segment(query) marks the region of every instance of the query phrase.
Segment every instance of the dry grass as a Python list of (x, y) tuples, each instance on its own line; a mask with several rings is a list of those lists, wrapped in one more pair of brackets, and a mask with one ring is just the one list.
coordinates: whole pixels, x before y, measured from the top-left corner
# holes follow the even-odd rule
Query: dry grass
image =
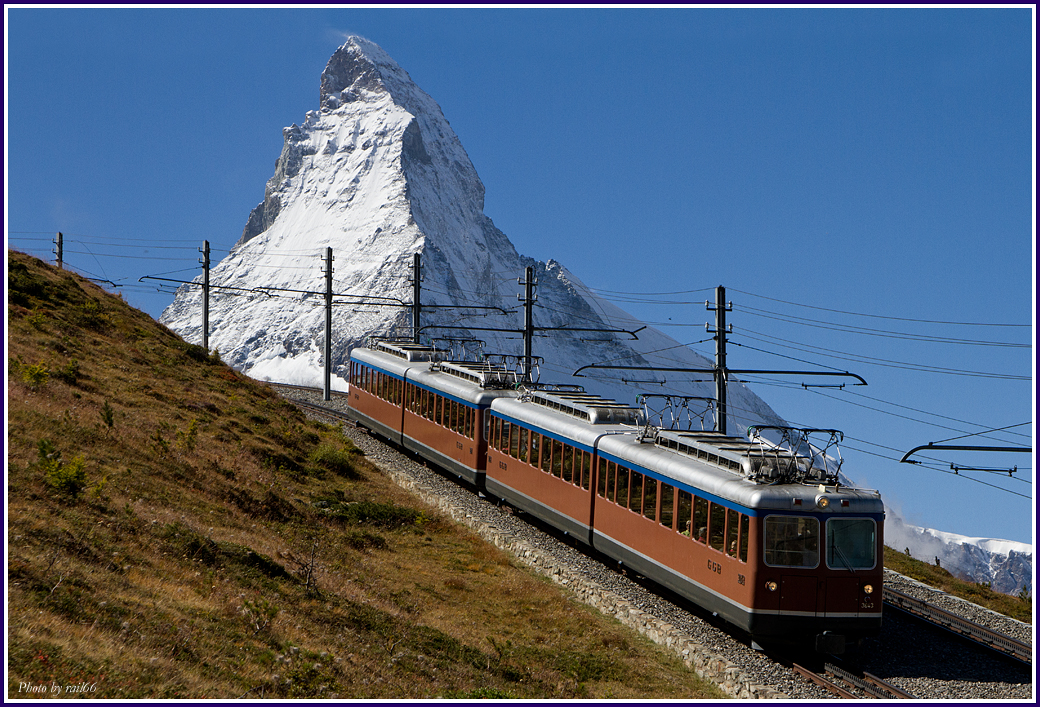
[(312, 422), (264, 386), (254, 383), (86, 281), (21, 254), (9, 252), (8, 405), (8, 697), (25, 697), (21, 684), (93, 685), (87, 698), (272, 698), (411, 699), (429, 697), (596, 698), (721, 698), (721, 694), (671, 656), (631, 631), (567, 598), (559, 589), (423, 505), (378, 472), (336, 429)]

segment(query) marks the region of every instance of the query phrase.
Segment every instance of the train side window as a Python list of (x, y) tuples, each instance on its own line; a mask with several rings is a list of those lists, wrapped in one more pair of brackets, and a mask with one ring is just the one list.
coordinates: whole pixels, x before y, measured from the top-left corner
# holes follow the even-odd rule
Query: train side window
[(527, 462), (528, 458), (529, 438), (530, 434), (529, 430), (521, 427), (518, 454), (518, 458), (520, 461)]
[(643, 487), (644, 476), (640, 473), (631, 470), (630, 476), (629, 509), (638, 514), (641, 512)]
[(582, 481), (581, 485), (584, 490), (590, 490), (591, 484), (591, 473), (592, 453), (589, 451), (583, 451), (582, 454), (581, 466), (582, 472)]
[(562, 474), (563, 443), (557, 440), (553, 440), (552, 447), (553, 448), (552, 455), (552, 473), (555, 477), (560, 478)]
[(710, 505), (709, 530), (709, 545), (714, 549), (720, 551), (724, 550), (725, 523), (726, 517), (726, 509), (719, 504), (712, 502)]
[(764, 522), (764, 562), (769, 566), (792, 567), (818, 567), (820, 556), (819, 547), (820, 531), (819, 522), (816, 518), (800, 516), (767, 516)]
[(542, 471), (546, 473), (551, 473), (552, 443), (553, 440), (547, 436), (543, 436), (540, 454), (541, 463), (540, 461)]
[(574, 448), (567, 444), (563, 444), (562, 451), (562, 480), (571, 484), (573, 477), (573, 458)]
[(736, 511), (728, 508), (727, 513), (726, 542), (725, 544), (726, 550), (726, 554), (733, 557), (737, 556), (739, 540), (739, 530), (740, 514)]
[(697, 496), (694, 501), (694, 519), (693, 526), (697, 542), (707, 543), (708, 509), (708, 503), (706, 499)]
[(660, 525), (673, 529), (674, 509), (674, 487), (662, 481), (661, 486), (660, 519)]
[(607, 462), (604, 458), (600, 457), (598, 459), (597, 484), (597, 492), (599, 496), (605, 498), (606, 494)]
[(465, 413), (464, 435), (468, 438), (472, 439), (473, 435), (475, 411), (467, 406), (464, 409)]
[(512, 425), (509, 421), (503, 420), (501, 434), (499, 450), (508, 455), (509, 445), (509, 439)]
[(616, 503), (621, 506), (627, 508), (628, 504), (629, 486), (629, 469), (618, 464), (617, 469), (617, 476)]
[(680, 490), (678, 493), (678, 504), (675, 528), (684, 535), (688, 537), (693, 534), (692, 523), (692, 503), (693, 497), (689, 492)]
[(530, 435), (530, 464), (537, 468), (539, 464), (539, 456), (541, 435), (532, 431)]
[(606, 496), (609, 501), (614, 502), (616, 495), (616, 474), (617, 466), (615, 462), (609, 460), (607, 467), (607, 491)]
[(741, 562), (747, 562), (748, 557), (749, 535), (749, 516), (745, 514), (740, 514), (740, 535), (739, 558)]
[(652, 521), (656, 520), (657, 510), (657, 496), (658, 480), (647, 475), (644, 480), (643, 507), (643, 516)]
[(504, 440), (504, 452), (513, 458), (517, 458), (518, 454), (519, 434), (519, 426), (515, 423), (511, 423), (509, 431), (508, 440)]

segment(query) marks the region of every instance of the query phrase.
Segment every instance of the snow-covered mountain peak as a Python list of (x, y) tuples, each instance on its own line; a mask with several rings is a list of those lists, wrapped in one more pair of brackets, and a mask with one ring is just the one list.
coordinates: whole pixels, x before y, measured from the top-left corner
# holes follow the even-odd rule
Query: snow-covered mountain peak
[(363, 91), (376, 92), (389, 90), (392, 86), (398, 88), (414, 84), (406, 72), (381, 48), (373, 42), (358, 36), (350, 36), (344, 44), (333, 54), (321, 76), (320, 105), (324, 108), (334, 109), (342, 102), (351, 102), (359, 99)]

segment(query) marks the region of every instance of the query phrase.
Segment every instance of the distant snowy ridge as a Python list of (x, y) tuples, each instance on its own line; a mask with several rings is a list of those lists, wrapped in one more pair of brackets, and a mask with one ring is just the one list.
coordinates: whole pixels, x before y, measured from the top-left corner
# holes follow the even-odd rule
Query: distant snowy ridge
[(1025, 588), (1033, 592), (1033, 545), (1007, 540), (971, 537), (906, 524), (899, 514), (888, 508), (886, 512), (885, 544), (896, 550), (903, 551), (909, 549), (911, 557), (933, 564), (938, 557), (939, 565), (960, 579), (980, 583), (989, 583), (994, 591), (1016, 595)]

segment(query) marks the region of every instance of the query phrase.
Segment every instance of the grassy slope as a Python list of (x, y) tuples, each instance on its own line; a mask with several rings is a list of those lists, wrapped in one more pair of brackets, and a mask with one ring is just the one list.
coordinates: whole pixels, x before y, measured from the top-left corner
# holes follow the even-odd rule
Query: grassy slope
[(375, 470), (336, 429), (308, 421), (297, 409), (89, 282), (24, 255), (9, 251), (8, 394), (8, 697), (19, 697), (20, 683), (94, 684), (92, 698), (304, 697), (383, 698), (506, 696), (521, 698), (718, 698), (722, 695), (671, 656), (619, 624), (565, 597), (558, 589), (420, 503)]

